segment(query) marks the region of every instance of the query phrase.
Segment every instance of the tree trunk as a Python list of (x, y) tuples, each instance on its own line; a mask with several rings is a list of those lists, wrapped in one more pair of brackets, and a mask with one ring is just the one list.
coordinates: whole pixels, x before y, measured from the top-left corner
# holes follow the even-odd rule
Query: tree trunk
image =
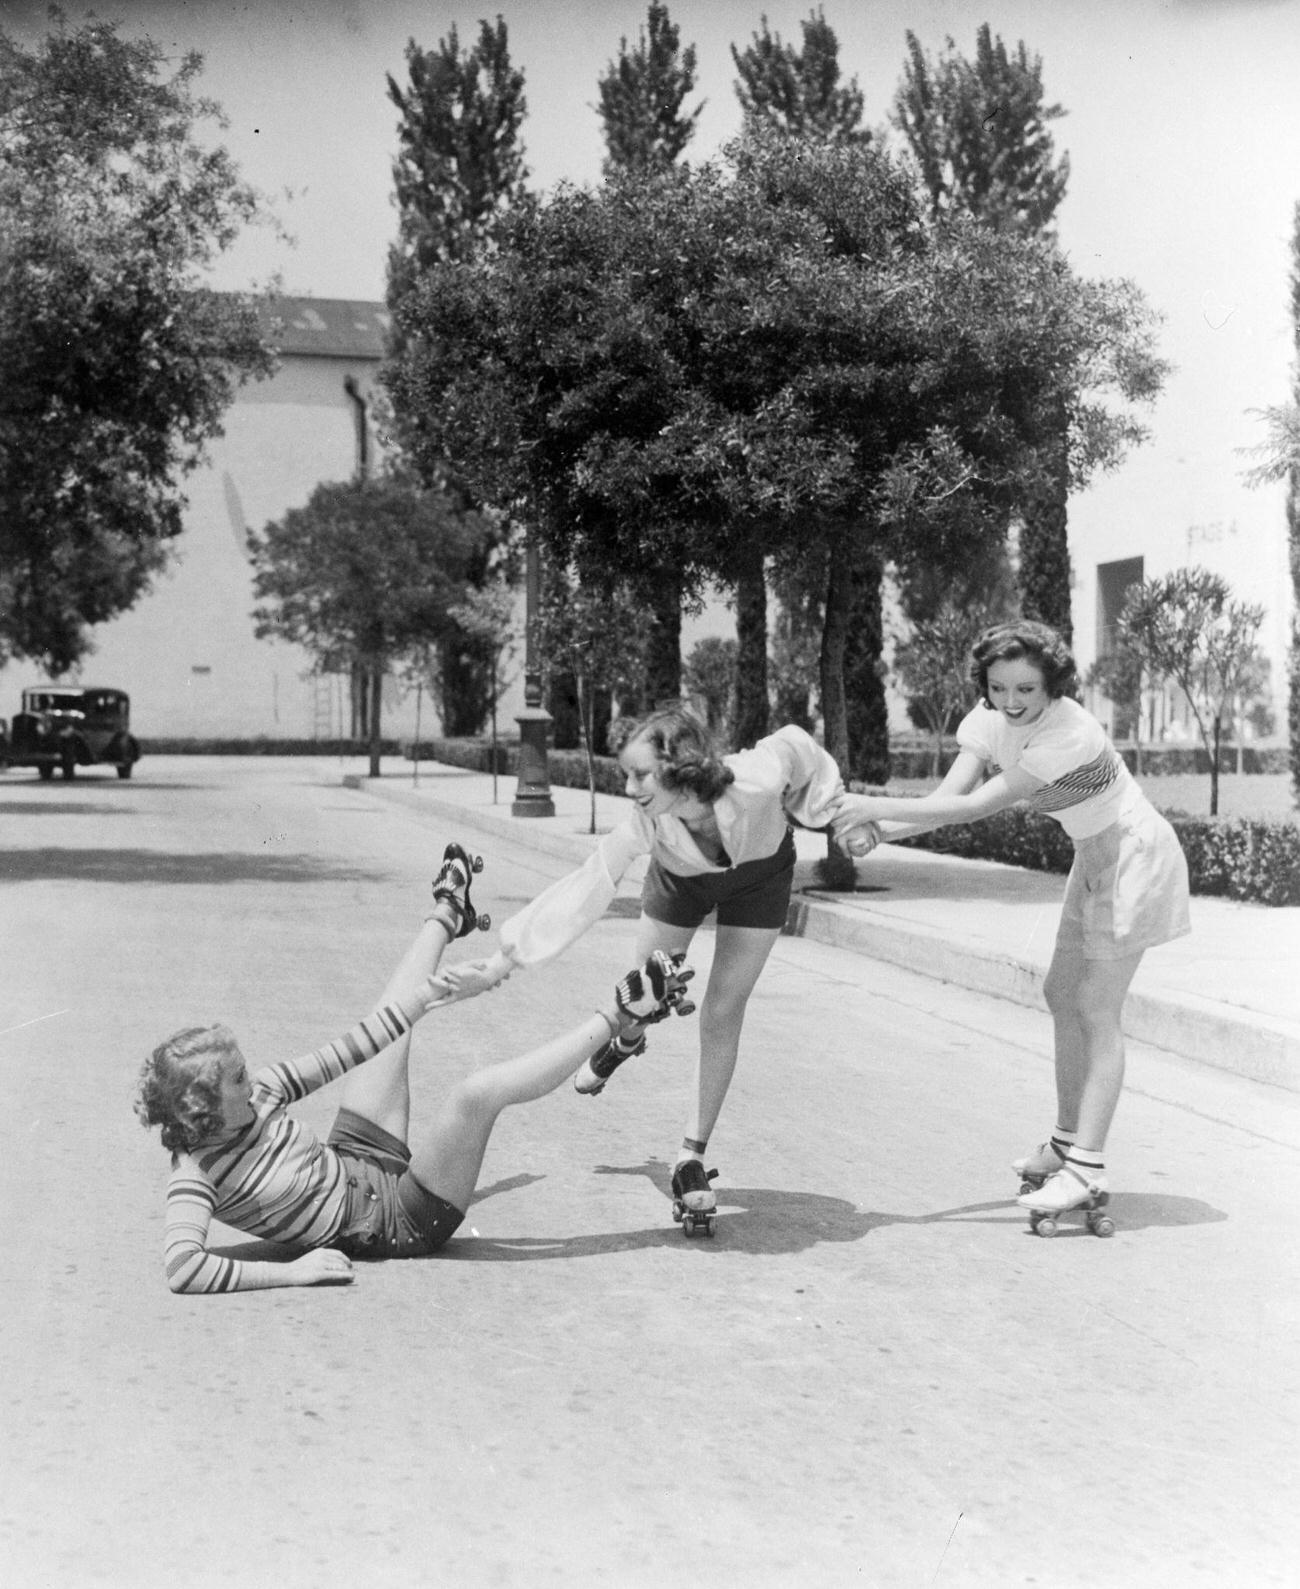
[(440, 703), (443, 731), (448, 737), (468, 737), (480, 732), (487, 717), (490, 705), (489, 696), (490, 657), (476, 653), (476, 649), (464, 636), (453, 636), (439, 646)]
[(369, 675), (369, 775), (373, 778), (380, 777), (382, 696), (385, 668), (381, 665), (372, 665)]
[(889, 781), (888, 714), (882, 670), (883, 641), (882, 567), (875, 554), (867, 554), (853, 570), (851, 607), (845, 640), (844, 675), (848, 745), (846, 775), (877, 785)]
[(1019, 583), (1023, 616), (1047, 624), (1058, 632), (1068, 646), (1072, 644), (1071, 577), (1068, 541), (1068, 464), (1065, 422), (1062, 418), (1059, 438), (1052, 444), (1044, 465), (1044, 477), (1040, 488), (1025, 505), (1019, 543)]
[(1211, 783), (1210, 806), (1210, 816), (1217, 816), (1219, 808), (1219, 761), (1221, 741), (1221, 719), (1217, 714), (1214, 719), (1210, 751), (1210, 777)]
[(770, 713), (768, 689), (767, 626), (767, 599), (762, 552), (755, 548), (747, 553), (738, 571), (735, 589), (737, 640), (735, 700), (736, 710), (732, 736), (735, 749), (750, 748), (770, 730)]
[(643, 709), (654, 710), (660, 702), (680, 700), (681, 694), (681, 576), (674, 570), (663, 575), (652, 594), (651, 603), (657, 621), (652, 627), (648, 640), (646, 658), (646, 696)]
[[(825, 748), (838, 764), (847, 781), (849, 733), (845, 683), (845, 655), (853, 588), (853, 581), (847, 537), (841, 537), (831, 548), (829, 556), (820, 665), (820, 674)], [(821, 868), (823, 884), (830, 890), (851, 891), (856, 887), (856, 872), (853, 859), (833, 838), (828, 836), (826, 857)]]
[(581, 742), (580, 699), (574, 673), (569, 670), (556, 668), (551, 671), (547, 705), (551, 715), (551, 745), (558, 750), (577, 749)]

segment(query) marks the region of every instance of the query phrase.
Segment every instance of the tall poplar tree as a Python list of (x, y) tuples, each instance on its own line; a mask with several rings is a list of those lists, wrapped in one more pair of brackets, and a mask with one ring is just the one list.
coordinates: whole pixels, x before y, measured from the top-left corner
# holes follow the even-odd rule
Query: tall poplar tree
[[(425, 50), (411, 38), (406, 49), (408, 83), (404, 86), (387, 76), (388, 97), (400, 113), (393, 175), (398, 214), (398, 237), (389, 250), (387, 300), (393, 315), (389, 361), (401, 358), (401, 308), (429, 270), (443, 264), (469, 261), (489, 243), (504, 217), (527, 201), (527, 170), (520, 132), (526, 112), (523, 71), (511, 63), (507, 25), (499, 16), (494, 24), (481, 20), (476, 42), (463, 50), (455, 25), (434, 49)], [(481, 638), (453, 624), (443, 630), (438, 642), (445, 732), (452, 735), (477, 733), (491, 706), (491, 653)], [(470, 577), (474, 586), (487, 584), (499, 559), (498, 551), (506, 526), (483, 542), (479, 564)], [(456, 489), (444, 466), (426, 467), (426, 484), (437, 489)], [(407, 447), (401, 413), (395, 415), (398, 441)]]
[[(1069, 155), (1057, 157), (1049, 123), (1067, 114), (1060, 105), (1045, 102), (1041, 57), (1030, 54), (1022, 40), (1012, 53), (985, 23), (978, 29), (974, 61), (962, 57), (950, 37), (941, 56), (929, 58), (914, 33), (907, 33), (908, 57), (891, 116), (917, 162), (935, 217), (965, 212), (997, 231), (1053, 239), (1053, 221), (1069, 180)], [(1046, 421), (1035, 484), (1020, 506), (1019, 581), (1022, 612), (1072, 637), (1068, 539), (1070, 411), (1062, 405)]]
[(680, 29), (671, 21), (667, 5), (652, 0), (636, 47), (631, 49), (625, 36), (620, 42), (618, 59), (609, 63), (599, 80), (599, 109), (607, 150), (606, 171), (669, 168), (680, 158), (695, 133), (704, 102), (685, 112), (685, 100), (695, 90), (697, 57), (694, 46), (680, 47)]
[[(703, 103), (688, 112), (683, 108), (696, 83), (696, 52), (693, 46), (680, 47), (680, 29), (672, 23), (667, 6), (653, 0), (635, 49), (623, 37), (617, 60), (610, 62), (599, 80), (599, 108), (607, 150), (605, 171), (608, 178), (624, 172), (667, 172), (677, 163), (694, 134)], [(652, 586), (642, 593), (656, 616), (647, 637), (643, 705), (680, 695), (681, 688), (681, 624), (683, 592), (680, 568), (670, 564), (661, 569)]]
[[(735, 86), (748, 136), (763, 132), (845, 148), (866, 146), (872, 135), (861, 124), (865, 101), (855, 78), (842, 83), (838, 39), (820, 7), (801, 23), (802, 48), (796, 48), (770, 29), (766, 17), (744, 52), (731, 47), (739, 78)], [(828, 746), (847, 772), (882, 782), (888, 771), (887, 708), (879, 660), (883, 649), (882, 563), (865, 549), (854, 570), (851, 610), (845, 629), (851, 638), (842, 657), (822, 658), (823, 674), (830, 667), (843, 682), (846, 740), (841, 744), (837, 723), (828, 728)], [(735, 571), (736, 611), (739, 644), (736, 725), (737, 743), (750, 744), (769, 727), (765, 561), (759, 548), (750, 543)]]

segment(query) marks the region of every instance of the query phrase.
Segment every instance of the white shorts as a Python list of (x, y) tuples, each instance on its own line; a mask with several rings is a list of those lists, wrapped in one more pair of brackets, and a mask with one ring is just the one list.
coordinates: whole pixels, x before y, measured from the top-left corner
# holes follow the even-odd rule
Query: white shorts
[(1188, 873), (1185, 858), (1173, 828), (1143, 797), (1099, 834), (1075, 841), (1075, 857), (1069, 876), (1057, 941), (1058, 948), (1078, 948), (1087, 960), (1122, 959), (1190, 932)]

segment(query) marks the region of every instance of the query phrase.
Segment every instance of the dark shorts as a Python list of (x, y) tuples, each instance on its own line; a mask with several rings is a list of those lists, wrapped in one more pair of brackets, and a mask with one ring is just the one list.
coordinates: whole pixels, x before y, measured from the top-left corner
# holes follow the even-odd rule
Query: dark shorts
[(464, 1212), (427, 1190), (409, 1170), (410, 1153), (406, 1145), (367, 1119), (347, 1109), (339, 1109), (327, 1141), (343, 1162), (347, 1178), (347, 1203), (339, 1235), (332, 1244), (354, 1259), (371, 1260), (424, 1256), (443, 1246), (463, 1221)]
[(742, 863), (722, 872), (684, 876), (669, 871), (652, 858), (643, 886), (642, 910), (651, 919), (682, 928), (696, 929), (715, 907), (719, 926), (778, 929), (786, 927), (795, 861), (795, 845), (789, 828), (774, 855)]

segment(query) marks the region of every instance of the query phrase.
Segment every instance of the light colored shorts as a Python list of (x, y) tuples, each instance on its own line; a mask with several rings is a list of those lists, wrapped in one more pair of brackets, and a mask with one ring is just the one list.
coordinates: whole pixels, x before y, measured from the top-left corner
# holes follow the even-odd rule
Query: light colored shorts
[(1056, 947), (1079, 948), (1087, 960), (1122, 959), (1190, 932), (1188, 871), (1176, 833), (1164, 818), (1143, 797), (1099, 834), (1075, 841), (1075, 858), (1069, 875)]
[(410, 1153), (406, 1145), (365, 1117), (341, 1107), (330, 1132), (329, 1143), (342, 1160), (347, 1177), (347, 1199), (343, 1223), (333, 1244), (353, 1259), (372, 1260), (418, 1257), (432, 1252), (444, 1245), (463, 1221), (464, 1212), (427, 1190), (409, 1170)]

